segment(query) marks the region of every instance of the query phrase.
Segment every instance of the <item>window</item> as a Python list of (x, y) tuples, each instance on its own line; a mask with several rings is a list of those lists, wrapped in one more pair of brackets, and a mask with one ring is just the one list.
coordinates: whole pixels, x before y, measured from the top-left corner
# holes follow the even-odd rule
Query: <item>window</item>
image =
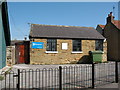
[(73, 51), (82, 51), (81, 48), (81, 40), (73, 40)]
[(95, 50), (99, 51), (103, 51), (103, 40), (96, 40), (95, 43)]
[(47, 39), (47, 51), (57, 51), (57, 39)]

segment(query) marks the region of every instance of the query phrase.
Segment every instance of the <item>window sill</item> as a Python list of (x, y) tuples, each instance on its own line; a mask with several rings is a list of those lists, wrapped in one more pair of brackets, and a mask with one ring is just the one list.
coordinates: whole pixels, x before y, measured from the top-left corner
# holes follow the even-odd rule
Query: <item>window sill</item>
[(45, 53), (58, 53), (58, 51), (45, 51)]
[(73, 51), (70, 53), (84, 53), (81, 51)]

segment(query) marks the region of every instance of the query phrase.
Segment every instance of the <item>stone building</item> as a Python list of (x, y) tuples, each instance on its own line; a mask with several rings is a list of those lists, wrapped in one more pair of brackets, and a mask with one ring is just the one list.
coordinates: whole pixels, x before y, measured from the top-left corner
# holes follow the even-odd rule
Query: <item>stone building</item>
[[(99, 24), (96, 29), (99, 33), (100, 31), (100, 34), (104, 36), (106, 38), (107, 42), (107, 51), (108, 55), (107, 53), (108, 59), (108, 60), (112, 61), (119, 60), (120, 62), (120, 20), (114, 20), (114, 16), (112, 16), (112, 12), (109, 13), (111, 14), (108, 14), (106, 25), (102, 25), (100, 26)], [(101, 26), (105, 26), (103, 28)], [(101, 32), (102, 30), (102, 34)]]
[[(35, 24), (31, 24), (30, 37), (29, 35), (30, 41), (30, 64), (63, 64), (76, 62), (76, 63), (82, 60), (88, 59), (89, 51), (96, 51), (95, 41), (98, 40), (102, 41), (103, 42), (105, 38), (94, 29), (95, 28), (90, 27), (86, 27), (70, 26), (46, 25)], [(103, 55), (102, 60), (105, 61), (107, 60), (106, 53), (103, 53)], [(100, 45), (103, 49), (102, 48), (103, 52), (106, 52), (104, 48), (102, 47), (106, 45), (106, 44), (101, 43), (104, 45)], [(89, 63), (89, 60), (88, 61)]]

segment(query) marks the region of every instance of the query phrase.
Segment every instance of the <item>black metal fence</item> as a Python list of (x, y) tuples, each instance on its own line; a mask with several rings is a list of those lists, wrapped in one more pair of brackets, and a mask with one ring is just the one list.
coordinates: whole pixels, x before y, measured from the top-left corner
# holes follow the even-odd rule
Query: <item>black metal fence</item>
[(24, 69), (12, 70), (8, 72), (2, 72), (0, 76), (0, 89), (9, 89), (13, 90), (17, 88), (18, 90), (22, 89), (26, 89), (45, 90), (52, 89), (50, 90), (58, 89), (60, 90), (65, 89), (63, 90), (74, 88), (72, 89), (81, 88), (92, 88), (97, 87), (101, 85), (104, 85), (109, 83), (118, 82), (118, 76), (120, 76), (119, 72), (120, 64), (119, 62), (111, 62), (107, 63), (89, 64), (81, 64), (69, 66), (60, 66), (57, 68), (52, 68), (46, 69), (48, 68), (40, 69), (33, 70), (33, 69), (26, 70)]

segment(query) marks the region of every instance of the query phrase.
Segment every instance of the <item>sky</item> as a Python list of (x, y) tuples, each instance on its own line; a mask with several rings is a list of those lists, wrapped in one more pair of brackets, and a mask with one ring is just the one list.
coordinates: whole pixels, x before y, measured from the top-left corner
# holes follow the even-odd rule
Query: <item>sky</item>
[[(55, 25), (60, 25), (75, 26), (94, 27), (95, 29), (98, 24), (102, 24), (105, 25), (106, 23), (106, 19), (108, 15), (111, 11), (115, 13), (112, 14), (114, 15), (116, 20), (118, 20), (118, 2), (8, 2), (8, 12), (10, 28), (11, 35), (11, 39), (14, 40), (23, 40), (26, 36), (29, 40), (30, 24), (38, 24)], [(113, 11), (113, 7), (114, 5), (115, 9)]]

